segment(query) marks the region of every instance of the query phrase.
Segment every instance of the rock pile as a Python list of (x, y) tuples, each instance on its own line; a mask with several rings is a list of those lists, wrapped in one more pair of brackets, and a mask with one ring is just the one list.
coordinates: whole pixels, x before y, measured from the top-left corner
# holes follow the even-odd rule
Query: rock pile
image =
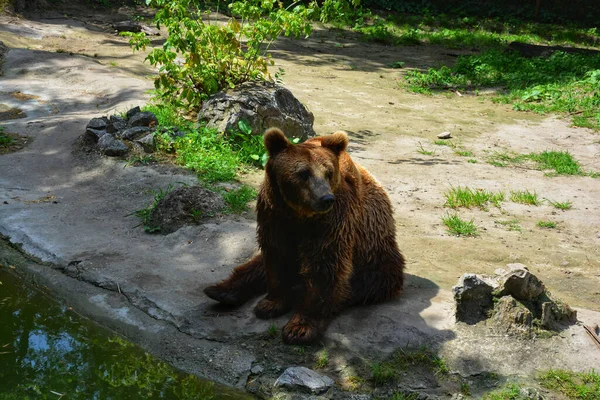
[(575, 323), (577, 319), (576, 311), (552, 296), (545, 288), (544, 284), (522, 264), (507, 264), (508, 270), (497, 270), (495, 275), (490, 276), (471, 274), (464, 274), (453, 288), (454, 296), (456, 303), (456, 320), (470, 324), (475, 324), (484, 320), (497, 332), (530, 336), (537, 330), (557, 331), (568, 325)]
[(154, 131), (158, 122), (156, 116), (150, 112), (142, 112), (138, 106), (127, 111), (125, 116), (112, 115), (109, 117), (105, 116), (98, 118), (93, 118), (86, 127), (85, 138), (96, 145), (100, 152), (108, 156), (122, 156), (128, 153), (132, 148), (137, 147), (141, 148), (145, 152), (153, 152), (154, 148)]

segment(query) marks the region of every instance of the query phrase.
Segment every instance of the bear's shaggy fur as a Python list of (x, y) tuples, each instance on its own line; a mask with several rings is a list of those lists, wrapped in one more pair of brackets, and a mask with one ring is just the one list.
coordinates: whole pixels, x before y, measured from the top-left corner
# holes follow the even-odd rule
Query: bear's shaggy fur
[(248, 262), (237, 267), (227, 279), (204, 290), (208, 296), (224, 304), (239, 305), (255, 296), (268, 291), (268, 295), (257, 304), (254, 311), (258, 318), (275, 318), (295, 308), (295, 313), (283, 329), (283, 341), (290, 344), (300, 344), (312, 342), (322, 334), (332, 316), (349, 305), (377, 303), (390, 299), (402, 291), (404, 260), (397, 247), (392, 208), (389, 198), (381, 186), (364, 168), (353, 162), (347, 152), (348, 138), (344, 132), (313, 138), (301, 144), (292, 145), (279, 129), (269, 129), (263, 138), (269, 155), (265, 180), (260, 190), (257, 202), (258, 238), (260, 252)]

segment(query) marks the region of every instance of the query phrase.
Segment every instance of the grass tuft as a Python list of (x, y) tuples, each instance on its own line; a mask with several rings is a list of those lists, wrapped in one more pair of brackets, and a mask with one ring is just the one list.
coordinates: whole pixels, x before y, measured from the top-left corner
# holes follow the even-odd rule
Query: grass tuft
[(314, 368), (317, 369), (321, 369), (327, 367), (327, 366), (329, 362), (329, 356), (328, 352), (326, 348), (323, 348), (323, 349), (316, 353), (315, 355), (315, 359)]
[(537, 226), (542, 228), (553, 229), (557, 227), (557, 223), (552, 221), (546, 220), (541, 220), (537, 222)]
[(594, 370), (583, 372), (575, 372), (560, 370), (550, 370), (539, 376), (540, 384), (545, 388), (560, 392), (568, 398), (571, 399), (596, 400), (600, 400), (600, 375)]
[(555, 151), (546, 151), (539, 153), (531, 153), (528, 157), (537, 162), (542, 170), (554, 170), (556, 175), (584, 175), (580, 164), (572, 156), (569, 152)]
[(445, 206), (455, 209), (461, 207), (467, 208), (478, 207), (483, 210), (486, 210), (488, 205), (492, 204), (500, 209), (500, 204), (505, 198), (504, 192), (493, 192), (482, 189), (476, 189), (474, 190), (468, 187), (457, 186), (452, 188), (444, 194), (446, 201)]
[(373, 382), (377, 385), (382, 385), (386, 383), (395, 378), (396, 374), (395, 368), (391, 364), (387, 363), (380, 363), (376, 362), (376, 363), (371, 364), (371, 374)]
[(458, 215), (454, 214), (455, 215), (447, 215), (442, 217), (442, 221), (446, 226), (448, 231), (452, 234), (459, 236), (478, 236), (478, 230), (473, 221), (466, 221), (460, 218)]
[(257, 194), (256, 190), (250, 186), (244, 185), (237, 189), (223, 192), (223, 200), (227, 203), (228, 207), (226, 212), (240, 214), (248, 209), (247, 203), (255, 198)]
[(528, 205), (532, 205), (537, 206), (541, 204), (541, 202), (537, 195), (535, 191), (533, 193), (528, 190), (523, 191), (511, 191), (510, 199), (514, 202)]
[(551, 205), (558, 209), (563, 210), (568, 210), (572, 208), (572, 203), (571, 201), (567, 201), (563, 202), (553, 201), (549, 199), (546, 199)]
[(505, 226), (508, 231), (514, 231), (521, 232), (522, 230), (521, 226), (517, 223), (520, 222), (516, 219), (511, 219), (513, 220), (499, 220), (493, 221), (496, 223), (500, 225)]

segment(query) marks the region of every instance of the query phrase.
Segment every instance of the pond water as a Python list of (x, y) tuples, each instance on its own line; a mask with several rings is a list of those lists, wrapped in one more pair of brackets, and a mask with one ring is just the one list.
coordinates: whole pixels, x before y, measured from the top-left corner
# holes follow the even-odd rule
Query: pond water
[(252, 399), (248, 395), (178, 371), (115, 334), (78, 315), (67, 307), (54, 301), (39, 291), (27, 285), (0, 266), (0, 400), (50, 399), (54, 400), (81, 399), (115, 400), (130, 399)]

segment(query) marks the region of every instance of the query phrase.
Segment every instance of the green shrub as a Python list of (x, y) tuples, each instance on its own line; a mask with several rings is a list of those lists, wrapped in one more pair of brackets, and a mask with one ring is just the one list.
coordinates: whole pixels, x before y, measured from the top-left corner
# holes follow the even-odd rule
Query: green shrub
[[(233, 16), (224, 26), (210, 20), (210, 14), (198, 6), (201, 2), (194, 0), (147, 0), (148, 4), (158, 8), (154, 20), (158, 27), (164, 26), (168, 31), (168, 36), (162, 47), (152, 49), (145, 59), (152, 65), (159, 67), (159, 74), (155, 81), (156, 94), (161, 103), (171, 104), (178, 110), (193, 111), (210, 95), (220, 90), (254, 79), (272, 80), (267, 67), (272, 64), (268, 50), (270, 43), (282, 33), (288, 36), (310, 35), (311, 27), (308, 20), (309, 10), (303, 6), (296, 6), (291, 9), (284, 9), (282, 3), (272, 0), (239, 1), (228, 4)], [(144, 49), (151, 44), (143, 32), (125, 34), (131, 37), (130, 44), (134, 50)]]

